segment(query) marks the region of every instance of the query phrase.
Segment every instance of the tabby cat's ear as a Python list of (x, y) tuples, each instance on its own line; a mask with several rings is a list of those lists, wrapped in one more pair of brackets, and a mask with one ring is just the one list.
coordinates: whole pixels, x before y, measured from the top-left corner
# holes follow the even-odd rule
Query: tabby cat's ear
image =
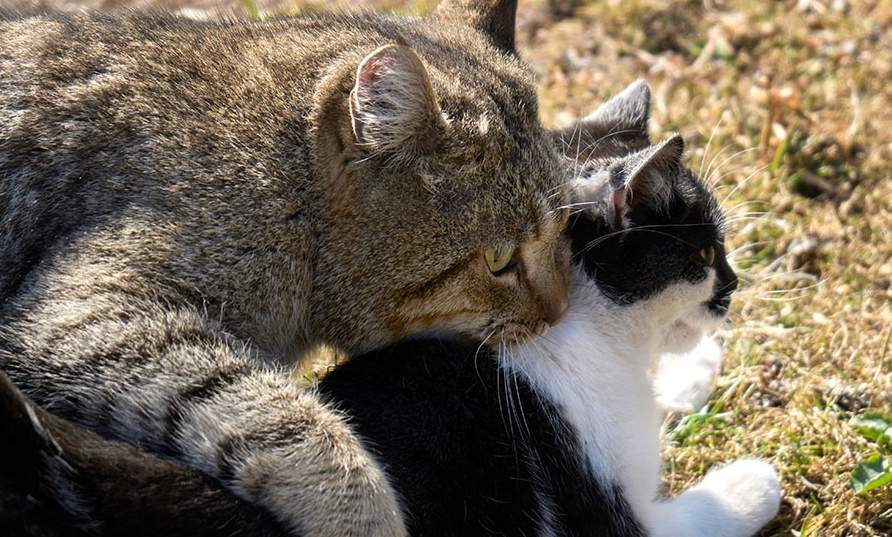
[(443, 0), (439, 5), (435, 13), (440, 18), (473, 27), (488, 36), (495, 46), (505, 52), (515, 53), (515, 26), (517, 6), (517, 0)]
[(407, 45), (391, 44), (379, 48), (364, 58), (357, 69), (355, 84), (351, 92), (349, 101), (353, 132), (357, 143), (363, 149), (372, 153), (392, 153), (413, 147), (420, 148), (435, 141), (441, 118), (440, 108), (425, 67), (416, 52)]

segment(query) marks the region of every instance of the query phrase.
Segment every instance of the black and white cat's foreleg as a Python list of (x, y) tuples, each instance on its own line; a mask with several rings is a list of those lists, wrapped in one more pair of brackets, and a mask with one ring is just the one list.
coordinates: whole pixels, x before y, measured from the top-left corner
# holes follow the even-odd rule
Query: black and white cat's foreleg
[[(742, 459), (710, 471), (700, 482), (673, 498), (659, 501), (652, 505), (646, 518), (650, 520), (650, 536), (655, 537), (749, 537), (775, 517), (780, 504), (781, 490), (778, 474), (770, 464), (756, 459)], [(661, 411), (693, 411), (704, 405), (710, 394), (720, 364), (721, 348), (710, 336), (704, 336), (698, 346), (685, 354), (665, 354), (660, 356), (654, 381), (656, 402)]]
[(781, 491), (778, 475), (771, 465), (763, 461), (752, 459), (742, 459), (711, 471), (698, 483), (674, 498), (657, 502), (653, 505), (649, 533), (650, 537), (751, 537), (776, 516), (780, 505)]
[(720, 368), (722, 351), (720, 344), (706, 334), (693, 349), (682, 353), (664, 353), (659, 356), (653, 380), (654, 391), (658, 406), (663, 413), (677, 412), (684, 413), (699, 411), (709, 400)]

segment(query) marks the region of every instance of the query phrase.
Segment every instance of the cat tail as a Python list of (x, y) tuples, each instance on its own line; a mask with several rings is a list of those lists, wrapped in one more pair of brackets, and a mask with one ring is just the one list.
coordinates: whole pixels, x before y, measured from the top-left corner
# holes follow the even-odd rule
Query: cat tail
[(655, 504), (649, 518), (651, 537), (749, 537), (754, 535), (777, 515), (781, 499), (781, 488), (778, 474), (771, 465), (763, 461), (752, 459), (742, 459), (709, 472), (699, 483), (672, 499)]
[(236, 339), (196, 309), (164, 307), (155, 302), (94, 294), (86, 301), (57, 299), (48, 304), (32, 303), (6, 325), (0, 335), (0, 365), (26, 394), (55, 414), (70, 419), (109, 438), (120, 440), (161, 456), (180, 461), (215, 478), (238, 496), (267, 509), (293, 533), (317, 536), (398, 536), (406, 534), (394, 492), (377, 463), (366, 453), (341, 416), (323, 404), (314, 394), (293, 384), (286, 372), (267, 365), (249, 344)]
[(136, 537), (161, 535), (191, 537), (222, 535), (283, 536), (287, 533), (268, 513), (235, 496), (218, 482), (191, 468), (141, 452), (126, 444), (105, 439), (74, 424), (45, 412), (30, 401), (0, 371), (0, 437), (5, 438), (0, 448), (0, 526), (15, 535), (68, 536), (126, 535)]

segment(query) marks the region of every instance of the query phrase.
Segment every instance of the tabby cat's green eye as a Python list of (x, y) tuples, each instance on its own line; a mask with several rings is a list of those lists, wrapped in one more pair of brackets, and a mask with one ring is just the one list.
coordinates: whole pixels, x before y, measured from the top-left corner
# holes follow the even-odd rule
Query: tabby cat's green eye
[(714, 265), (715, 261), (715, 248), (709, 245), (708, 247), (701, 249), (699, 253), (705, 263), (710, 267)]
[(515, 251), (515, 247), (509, 247), (505, 248), (496, 248), (488, 249), (484, 252), (484, 256), (487, 266), (492, 273), (495, 274), (505, 269), (511, 263)]

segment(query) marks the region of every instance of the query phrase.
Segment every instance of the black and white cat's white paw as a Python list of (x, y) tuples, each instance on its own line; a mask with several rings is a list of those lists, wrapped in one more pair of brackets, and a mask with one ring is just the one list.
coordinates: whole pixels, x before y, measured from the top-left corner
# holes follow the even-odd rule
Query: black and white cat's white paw
[(651, 533), (652, 537), (751, 537), (776, 516), (779, 509), (782, 493), (778, 474), (771, 465), (763, 461), (752, 459), (743, 459), (711, 471), (697, 484), (670, 501), (660, 505)]
[(719, 368), (722, 354), (721, 346), (711, 336), (704, 336), (696, 347), (685, 353), (665, 353), (660, 355), (654, 376), (653, 383), (656, 400), (662, 413), (676, 412), (687, 413), (697, 411), (707, 403), (712, 393)]

